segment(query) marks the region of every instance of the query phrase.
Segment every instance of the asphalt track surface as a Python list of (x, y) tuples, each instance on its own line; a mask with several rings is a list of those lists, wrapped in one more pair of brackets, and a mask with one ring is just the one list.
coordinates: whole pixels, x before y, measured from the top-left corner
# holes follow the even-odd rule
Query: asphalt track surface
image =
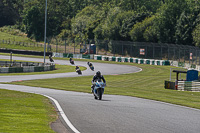
[[(132, 97), (125, 96), (109, 95), (103, 95), (103, 100), (94, 100), (92, 94), (57, 90), (45, 88), (31, 87), (15, 85), (0, 84), (0, 88), (4, 89), (15, 90), (25, 92), (36, 93), (49, 96), (57, 100), (68, 119), (72, 124), (78, 132), (85, 133), (200, 133), (200, 110), (176, 105), (150, 100)], [(102, 74), (107, 75), (128, 73), (142, 71), (139, 68), (131, 66), (109, 64), (99, 63), (94, 63), (95, 70), (101, 70)], [(9, 82), (19, 80), (23, 80), (40, 79), (56, 77), (74, 77), (78, 75), (74, 72), (70, 73), (60, 74), (54, 74), (39, 76), (30, 75), (26, 76), (0, 76), (0, 82)], [(86, 66), (88, 69), (82, 73), (87, 76), (91, 75), (91, 79), (95, 72), (91, 71), (87, 66), (86, 62), (80, 62), (76, 61), (75, 65)], [(26, 58), (18, 57), (14, 57), (14, 60), (43, 61), (42, 59)], [(56, 60), (55, 62), (59, 64), (68, 64), (68, 61)], [(73, 132), (66, 123), (65, 126), (69, 132)], [(1, 59), (9, 59), (9, 57), (5, 56), (0, 56)]]

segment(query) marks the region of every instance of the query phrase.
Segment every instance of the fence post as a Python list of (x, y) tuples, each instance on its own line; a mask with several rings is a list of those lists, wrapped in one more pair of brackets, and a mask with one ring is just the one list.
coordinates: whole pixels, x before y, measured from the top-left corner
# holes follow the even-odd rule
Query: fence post
[(74, 42), (74, 55), (75, 53), (75, 40)]
[(123, 43), (122, 45), (122, 57), (123, 55)]
[(185, 62), (185, 48), (184, 50), (184, 64)]
[(147, 49), (148, 47), (146, 45), (145, 54), (145, 58), (147, 58)]
[(161, 49), (161, 58), (160, 58), (162, 61), (162, 44), (160, 45)]
[(175, 46), (174, 49), (174, 60), (176, 60), (175, 55)]
[(115, 43), (113, 46), (113, 41), (111, 39), (110, 43), (111, 41), (111, 46), (115, 48), (113, 48), (114, 50), (113, 49), (114, 53), (114, 57), (115, 55), (115, 51), (116, 47), (115, 49), (116, 45)]
[(56, 54), (58, 49), (58, 43), (56, 38)]
[(132, 51), (133, 46), (131, 43), (130, 55), (132, 58), (133, 56), (132, 52), (133, 50)]
[(180, 61), (180, 47), (179, 49), (179, 63)]
[(154, 58), (155, 49), (154, 44), (153, 45), (153, 60)]
[(197, 64), (197, 49), (196, 51), (196, 66)]
[(65, 55), (66, 53), (66, 38), (65, 40)]
[(189, 65), (190, 63), (190, 52), (191, 52), (189, 48)]
[(169, 45), (167, 45), (168, 47), (168, 61), (170, 59), (169, 56)]
[(198, 51), (199, 55), (199, 66), (200, 64), (200, 51)]
[(10, 52), (10, 65), (12, 62), (12, 52)]

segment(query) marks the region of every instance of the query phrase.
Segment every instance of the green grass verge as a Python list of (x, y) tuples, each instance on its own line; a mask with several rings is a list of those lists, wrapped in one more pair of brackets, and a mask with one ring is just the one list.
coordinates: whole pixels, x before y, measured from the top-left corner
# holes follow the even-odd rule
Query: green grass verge
[[(138, 73), (125, 74), (121, 75), (104, 75), (107, 81), (107, 86), (105, 90), (105, 94), (122, 95), (131, 96), (149, 99), (161, 101), (176, 104), (191, 107), (200, 109), (200, 93), (196, 92), (192, 92), (180, 91), (164, 89), (164, 81), (169, 79), (170, 71), (171, 66), (162, 66), (146, 65), (130, 63), (125, 63), (111, 62), (111, 63), (131, 65), (139, 67), (143, 69), (143, 71)], [(93, 76), (87, 76), (85, 77), (78, 77), (62, 78), (52, 79), (36, 80), (19, 82), (11, 83), (14, 84), (42, 87), (49, 88), (65, 90), (90, 93), (90, 88), (92, 77)], [(174, 73), (173, 76), (175, 75)]]
[(39, 95), (8, 90), (0, 89), (0, 103), (1, 107), (0, 112), (0, 132), (5, 133), (37, 133), (54, 133), (54, 132), (50, 127), (50, 123), (56, 120), (57, 118), (57, 114), (55, 110), (49, 100), (49, 99)]

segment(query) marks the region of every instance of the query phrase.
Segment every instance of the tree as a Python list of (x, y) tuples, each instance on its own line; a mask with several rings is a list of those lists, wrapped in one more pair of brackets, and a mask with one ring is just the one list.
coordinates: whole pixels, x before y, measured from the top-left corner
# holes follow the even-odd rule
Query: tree
[(20, 22), (21, 18), (20, 14), (23, 9), (23, 2), (19, 0), (1, 0), (0, 3), (0, 21), (1, 19), (0, 23), (0, 27), (6, 25), (15, 25), (19, 20)]
[(190, 14), (183, 12), (180, 17), (178, 21), (177, 20), (176, 33), (176, 42), (177, 44), (190, 45), (195, 45), (191, 42), (193, 42), (192, 32), (194, 28), (195, 28), (199, 21), (199, 19), (197, 19), (197, 16), (193, 14)]
[(153, 41), (149, 38), (152, 38), (151, 34), (148, 34), (150, 27), (151, 26), (153, 25), (153, 22), (155, 18), (155, 16), (150, 16), (152, 17), (147, 17), (146, 19), (141, 22), (136, 23), (133, 27), (131, 31), (129, 33), (131, 37), (132, 40), (138, 42)]
[[(177, 21), (176, 30), (176, 43), (179, 44), (189, 45), (193, 45), (195, 44), (193, 40), (194, 39), (197, 37), (193, 37), (192, 33), (195, 28), (199, 22), (200, 20), (199, 15), (200, 11), (200, 2), (199, 2), (195, 0), (187, 0), (187, 6), (183, 12), (182, 13), (180, 17)], [(194, 36), (196, 34), (196, 30), (195, 32)]]
[(151, 29), (151, 31), (157, 31), (157, 35), (158, 39), (159, 42), (168, 43), (175, 43), (175, 31), (176, 33), (175, 27), (177, 23), (177, 17), (178, 19), (185, 8), (186, 3), (182, 0), (169, 0), (164, 2), (166, 3), (164, 4), (163, 4), (156, 15), (157, 16)]
[(194, 42), (194, 45), (199, 47), (200, 45), (200, 24), (198, 24), (193, 31), (192, 34)]
[(27, 34), (27, 36), (35, 39), (38, 41), (42, 39), (44, 34), (44, 25), (43, 21), (44, 23), (44, 18), (42, 17), (40, 12), (38, 6), (33, 6), (24, 14), (26, 14), (24, 19), (23, 22), (25, 25), (25, 30)]
[(75, 37), (83, 40), (91, 39), (94, 39), (94, 33), (93, 31), (97, 26), (100, 22), (100, 17), (97, 15), (96, 15), (98, 11), (98, 7), (95, 7), (89, 6), (85, 8), (80, 12), (78, 13), (74, 19), (72, 19), (72, 25), (71, 29), (73, 34), (77, 36)]

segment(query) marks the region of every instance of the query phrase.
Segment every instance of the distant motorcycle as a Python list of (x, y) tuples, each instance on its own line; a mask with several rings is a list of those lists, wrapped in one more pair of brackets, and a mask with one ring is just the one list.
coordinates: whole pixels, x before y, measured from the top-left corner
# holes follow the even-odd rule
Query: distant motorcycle
[(72, 65), (74, 65), (75, 64), (73, 58), (72, 60), (71, 56), (69, 60)]
[(93, 92), (95, 100), (96, 99), (97, 99), (101, 100), (102, 98), (103, 92), (104, 94), (104, 89), (106, 85), (106, 84), (101, 81), (101, 79), (100, 79), (96, 81)]
[(80, 69), (77, 69), (76, 72), (80, 75), (82, 75), (82, 73)]
[(73, 66), (75, 64), (74, 61), (75, 60), (71, 60), (70, 62)]
[(76, 71), (79, 75), (82, 75), (82, 73), (79, 67), (77, 65), (75, 69)]
[(51, 55), (49, 55), (49, 58), (50, 62), (54, 62), (54, 61)]
[(94, 71), (94, 67), (92, 63), (89, 62), (87, 63), (91, 70)]

